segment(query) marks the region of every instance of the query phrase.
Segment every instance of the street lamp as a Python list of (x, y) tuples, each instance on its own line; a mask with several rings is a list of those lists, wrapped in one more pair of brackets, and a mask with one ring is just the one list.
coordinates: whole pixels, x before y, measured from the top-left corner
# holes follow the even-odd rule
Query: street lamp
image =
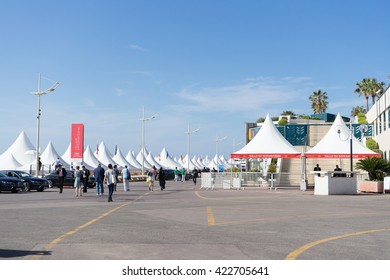
[(236, 147), (242, 144), (242, 141), (238, 143), (235, 143), (235, 139), (233, 139), (233, 145), (232, 143), (233, 150), (233, 154), (236, 150)]
[(349, 137), (350, 143), (350, 165), (351, 177), (353, 176), (353, 172), (352, 174), (353, 168), (353, 127), (351, 122), (349, 128), (347, 128), (348, 134), (346, 139), (342, 139), (341, 136), (341, 128), (340, 126), (337, 130), (337, 134), (338, 133), (341, 140), (344, 141), (348, 140)]
[(45, 91), (41, 91), (41, 75), (39, 72), (38, 83), (38, 91), (32, 93), (38, 96), (38, 101), (37, 120), (37, 129), (36, 148), (36, 176), (38, 176), (39, 172), (39, 155), (40, 135), (40, 120), (41, 114), (40, 103), (40, 99), (41, 95), (44, 95), (54, 91), (60, 84), (60, 82), (55, 82), (55, 84), (51, 87)]
[(216, 154), (218, 157), (218, 143), (226, 139), (227, 137), (226, 136), (221, 138), (218, 138), (218, 133), (216, 136), (216, 141), (215, 139), (216, 145)]
[(185, 132), (184, 133), (188, 134), (188, 138), (187, 153), (188, 156), (187, 161), (187, 170), (190, 170), (189, 166), (190, 160), (190, 135), (199, 131), (199, 128), (192, 131), (190, 131), (190, 124), (188, 124), (188, 130)]
[(145, 118), (144, 111), (144, 105), (142, 108), (142, 115), (141, 119), (139, 119), (142, 123), (142, 137), (141, 141), (142, 149), (141, 153), (142, 157), (142, 176), (144, 173), (144, 161), (145, 155), (144, 157), (145, 141), (145, 137), (144, 133), (145, 129), (145, 122), (153, 119), (159, 114), (158, 112), (152, 116), (148, 118)]

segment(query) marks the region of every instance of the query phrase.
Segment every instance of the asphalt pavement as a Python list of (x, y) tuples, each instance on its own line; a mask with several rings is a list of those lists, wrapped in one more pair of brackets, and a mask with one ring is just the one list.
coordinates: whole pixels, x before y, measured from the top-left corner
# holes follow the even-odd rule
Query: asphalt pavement
[(125, 193), (120, 183), (111, 203), (107, 201), (107, 195), (97, 196), (94, 189), (90, 189), (80, 197), (76, 197), (73, 188), (66, 188), (61, 195), (57, 189), (48, 189), (43, 192), (13, 193), (0, 192), (0, 259), (17, 260), (144, 260), (281, 260), (290, 259), (313, 260), (390, 260), (390, 194), (368, 194), (329, 196), (317, 196), (311, 191), (301, 191), (297, 189), (279, 189), (275, 191), (264, 188), (247, 188), (243, 190), (205, 190), (190, 182), (178, 182), (168, 181), (164, 192), (156, 186), (154, 192), (149, 192), (145, 182), (131, 183), (131, 191)]

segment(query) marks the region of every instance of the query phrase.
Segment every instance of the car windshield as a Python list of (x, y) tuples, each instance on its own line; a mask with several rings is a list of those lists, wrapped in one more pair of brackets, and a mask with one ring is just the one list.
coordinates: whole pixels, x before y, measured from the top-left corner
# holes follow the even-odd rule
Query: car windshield
[(6, 176), (2, 173), (0, 171), (0, 177), (8, 177)]
[(17, 172), (18, 175), (24, 178), (30, 177), (34, 177), (32, 175), (26, 172)]

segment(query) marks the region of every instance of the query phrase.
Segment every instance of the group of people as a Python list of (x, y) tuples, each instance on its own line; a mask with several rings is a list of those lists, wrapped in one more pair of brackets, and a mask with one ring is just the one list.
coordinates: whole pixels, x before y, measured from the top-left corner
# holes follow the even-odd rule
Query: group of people
[[(346, 177), (346, 174), (344, 173), (339, 173), (343, 170), (338, 166), (340, 165), (336, 165), (335, 169), (333, 170), (336, 171), (333, 175), (333, 177)], [(320, 164), (316, 164), (315, 168), (314, 166), (314, 172), (318, 175), (316, 176), (320, 176), (321, 167), (318, 165)]]
[(151, 169), (148, 173), (147, 178), (148, 183), (149, 191), (153, 192), (154, 190), (154, 183), (157, 178), (162, 192), (165, 188), (166, 183), (165, 176), (165, 172), (163, 168), (161, 166), (158, 172), (157, 171), (156, 167), (153, 165)]

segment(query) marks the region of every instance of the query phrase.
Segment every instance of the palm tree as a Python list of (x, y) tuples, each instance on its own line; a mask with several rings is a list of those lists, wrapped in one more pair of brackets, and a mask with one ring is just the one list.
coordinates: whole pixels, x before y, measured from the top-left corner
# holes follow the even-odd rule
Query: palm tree
[(366, 113), (366, 109), (363, 108), (363, 106), (355, 106), (357, 107), (353, 107), (351, 111), (351, 116), (355, 117), (359, 114), (361, 113), (365, 114)]
[(381, 92), (383, 92), (384, 83), (383, 82), (379, 82), (374, 78), (364, 78), (363, 80), (357, 83), (356, 84), (357, 88), (353, 91), (359, 94), (359, 96), (364, 95), (366, 99), (366, 108), (367, 112), (369, 110), (368, 101), (369, 97), (373, 98), (372, 99), (372, 104), (376, 103), (375, 102), (376, 97), (381, 95)]
[(364, 159), (359, 160), (356, 164), (356, 168), (362, 170), (363, 170), (368, 172), (369, 180), (372, 181), (383, 181), (383, 177), (390, 172), (390, 165), (387, 161), (382, 158), (373, 157), (369, 157)]
[(327, 92), (324, 92), (320, 90), (316, 90), (318, 91), (313, 92), (313, 94), (309, 96), (309, 99), (311, 103), (311, 107), (312, 107), (314, 113), (318, 114), (325, 113), (327, 108), (328, 103), (327, 98), (328, 100)]

